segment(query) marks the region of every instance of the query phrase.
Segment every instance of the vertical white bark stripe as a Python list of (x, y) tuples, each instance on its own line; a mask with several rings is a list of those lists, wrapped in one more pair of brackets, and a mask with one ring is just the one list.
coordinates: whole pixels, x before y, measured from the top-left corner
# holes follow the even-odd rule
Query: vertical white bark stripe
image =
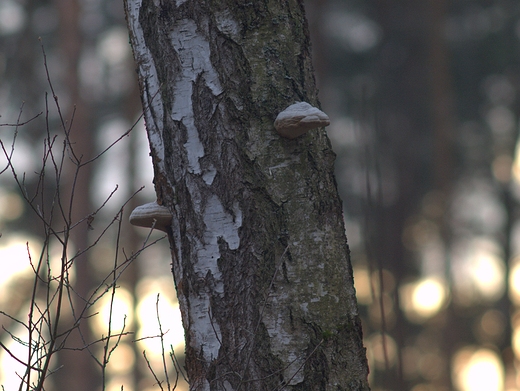
[[(199, 131), (195, 125), (192, 100), (192, 85), (201, 73), (208, 86), (216, 96), (222, 92), (217, 73), (211, 63), (209, 42), (201, 35), (197, 33), (197, 27), (194, 21), (185, 19), (177, 22), (170, 35), (171, 42), (176, 51), (182, 66), (181, 73), (177, 76), (174, 89), (176, 93), (171, 115), (174, 120), (181, 121), (187, 130), (187, 141), (184, 145), (188, 159), (189, 171), (198, 175), (201, 171), (198, 159), (204, 156), (204, 148), (200, 140)], [(208, 128), (202, 131), (210, 131)]]
[(217, 244), (218, 237), (222, 237), (228, 244), (230, 249), (234, 250), (238, 248), (240, 243), (240, 239), (238, 233), (238, 228), (240, 228), (242, 224), (242, 215), (238, 205), (235, 205), (234, 210), (236, 217), (235, 221), (232, 215), (225, 211), (220, 201), (216, 195), (213, 195), (208, 199), (204, 215), (204, 220), (207, 230), (204, 236), (205, 242)]
[[(217, 195), (212, 195), (208, 199), (203, 212), (203, 219), (206, 229), (203, 235), (203, 243), (197, 241), (197, 260), (193, 267), (196, 274), (202, 278), (206, 277), (209, 271), (215, 280), (214, 292), (220, 294), (224, 292), (224, 286), (221, 273), (218, 267), (218, 261), (220, 254), (218, 240), (220, 236), (227, 242), (230, 249), (238, 249), (240, 242), (238, 231), (242, 224), (242, 213), (237, 204), (234, 208), (235, 217), (226, 212)], [(197, 350), (202, 349), (205, 359), (209, 361), (217, 357), (220, 346), (220, 327), (216, 322), (212, 321), (209, 315), (210, 305), (210, 295), (204, 292), (190, 297), (191, 303), (197, 303), (192, 307), (191, 316), (198, 319), (192, 319), (191, 325), (198, 337), (192, 340)], [(192, 194), (194, 192), (194, 188), (190, 188)]]
[(160, 83), (154, 62), (151, 53), (146, 45), (142, 28), (139, 22), (139, 12), (142, 4), (142, 0), (137, 0), (133, 3), (129, 2), (128, 11), (128, 22), (130, 29), (134, 34), (134, 38), (133, 45), (136, 61), (139, 67), (139, 73), (145, 81), (145, 87), (143, 90), (143, 101), (145, 102), (144, 113), (147, 131), (150, 145), (158, 159), (157, 165), (160, 171), (164, 172), (164, 146), (162, 133), (163, 129), (164, 108), (162, 103), (163, 99), (160, 93)]
[[(237, 206), (235, 209), (235, 220), (229, 213), (225, 211), (220, 201), (216, 195), (209, 196), (203, 214), (203, 218), (206, 228), (203, 237), (203, 242), (197, 252), (197, 262), (194, 266), (195, 271), (204, 279), (208, 271), (212, 274), (216, 281), (220, 283), (221, 274), (217, 264), (220, 254), (218, 243), (218, 238), (221, 237), (226, 241), (230, 249), (234, 250), (239, 247), (240, 241), (238, 230), (242, 224), (242, 215)], [(220, 287), (219, 291), (224, 287)]]
[(210, 303), (209, 296), (197, 297), (193, 295), (190, 299), (190, 303), (193, 308), (192, 315), (196, 317), (196, 319), (191, 318), (191, 329), (195, 334), (195, 338), (191, 339), (193, 347), (199, 351), (202, 349), (204, 359), (208, 362), (218, 357), (218, 353), (221, 345), (220, 341), (222, 340), (220, 328), (217, 322), (212, 321), (210, 314)]

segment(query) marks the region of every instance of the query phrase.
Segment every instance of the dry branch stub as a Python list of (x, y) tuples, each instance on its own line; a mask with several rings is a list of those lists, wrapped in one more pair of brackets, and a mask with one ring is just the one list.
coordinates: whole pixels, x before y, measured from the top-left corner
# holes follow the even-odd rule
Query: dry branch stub
[(171, 225), (172, 219), (172, 214), (167, 207), (157, 204), (157, 202), (152, 202), (136, 207), (131, 213), (129, 218), (130, 224), (141, 227), (154, 228), (166, 232)]
[(327, 114), (306, 102), (298, 102), (291, 105), (281, 112), (278, 115), (274, 123), (274, 126), (277, 132), (283, 137), (293, 139), (307, 132), (312, 129), (328, 126), (330, 124), (330, 120)]

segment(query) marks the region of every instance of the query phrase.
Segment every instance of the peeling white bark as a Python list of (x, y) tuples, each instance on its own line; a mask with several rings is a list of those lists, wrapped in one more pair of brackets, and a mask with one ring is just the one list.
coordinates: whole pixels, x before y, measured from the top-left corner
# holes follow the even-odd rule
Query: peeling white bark
[(205, 278), (210, 272), (215, 281), (215, 293), (224, 294), (223, 284), (221, 278), (221, 274), (217, 262), (220, 257), (218, 239), (221, 238), (226, 241), (230, 249), (234, 250), (238, 248), (240, 244), (240, 239), (238, 234), (238, 230), (242, 224), (242, 213), (236, 204), (234, 210), (235, 218), (225, 211), (218, 197), (214, 196), (210, 196), (203, 212), (203, 218), (206, 228), (204, 235), (204, 239), (202, 243), (198, 242), (197, 249), (197, 260), (194, 266), (194, 270), (200, 278)]
[(158, 168), (164, 173), (165, 169), (164, 164), (164, 160), (165, 154), (163, 136), (163, 124), (164, 116), (163, 99), (160, 93), (160, 84), (153, 58), (145, 42), (143, 30), (139, 22), (139, 12), (141, 8), (142, 0), (137, 0), (127, 3), (127, 17), (130, 31), (134, 34), (133, 46), (134, 50), (134, 55), (138, 68), (138, 73), (144, 76), (141, 80), (145, 80), (145, 85), (142, 90), (144, 105), (144, 113), (147, 132), (151, 149), (158, 159), (157, 164)]
[(211, 166), (203, 173), (203, 179), (204, 181), (208, 186), (212, 184), (217, 172), (214, 166), (213, 165), (209, 165)]
[(194, 310), (190, 313), (191, 324), (195, 326), (189, 329), (194, 335), (191, 339), (192, 347), (203, 353), (203, 357), (208, 363), (217, 358), (221, 344), (222, 337), (219, 324), (212, 319), (209, 297), (192, 297), (190, 300), (190, 304)]
[(217, 73), (213, 67), (209, 58), (210, 54), (209, 44), (205, 38), (197, 32), (197, 26), (194, 21), (186, 19), (179, 22), (174, 28), (170, 36), (173, 46), (176, 50), (182, 66), (181, 74), (178, 77), (175, 84), (176, 95), (171, 115), (174, 120), (181, 121), (187, 129), (188, 135), (188, 139), (185, 145), (189, 162), (189, 171), (198, 175), (201, 171), (199, 163), (199, 159), (204, 156), (204, 149), (199, 137), (199, 129), (197, 129), (194, 120), (194, 116), (192, 102), (192, 88), (193, 84), (199, 75), (203, 75), (207, 85), (216, 96), (222, 92)]

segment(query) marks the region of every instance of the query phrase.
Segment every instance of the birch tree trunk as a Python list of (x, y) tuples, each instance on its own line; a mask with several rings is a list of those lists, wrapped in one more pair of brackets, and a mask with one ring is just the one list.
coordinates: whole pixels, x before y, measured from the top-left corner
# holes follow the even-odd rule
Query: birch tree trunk
[(273, 128), (275, 116), (293, 102), (304, 101), (318, 105), (309, 49), (309, 39), (302, 1), (182, 0), (125, 0), (125, 8), (137, 69), (154, 167), (158, 203), (171, 209), (173, 220), (169, 234), (172, 257), (172, 267), (186, 335), (186, 364), (191, 390), (368, 390), (366, 361), (340, 202), (333, 173), (334, 155), (324, 129), (319, 129), (292, 140), (280, 137)]

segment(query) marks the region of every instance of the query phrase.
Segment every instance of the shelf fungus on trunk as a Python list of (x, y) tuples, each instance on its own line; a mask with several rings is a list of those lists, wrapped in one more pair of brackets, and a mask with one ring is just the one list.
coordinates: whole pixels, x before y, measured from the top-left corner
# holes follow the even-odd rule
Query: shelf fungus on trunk
[(274, 123), (274, 126), (277, 132), (282, 136), (286, 138), (293, 139), (307, 132), (312, 129), (328, 126), (331, 123), (329, 117), (322, 111), (306, 102), (299, 102), (289, 106), (278, 115)]
[(152, 228), (167, 232), (172, 223), (172, 214), (167, 207), (157, 204), (157, 202), (152, 202), (136, 207), (130, 215), (129, 220), (132, 225), (143, 227)]

